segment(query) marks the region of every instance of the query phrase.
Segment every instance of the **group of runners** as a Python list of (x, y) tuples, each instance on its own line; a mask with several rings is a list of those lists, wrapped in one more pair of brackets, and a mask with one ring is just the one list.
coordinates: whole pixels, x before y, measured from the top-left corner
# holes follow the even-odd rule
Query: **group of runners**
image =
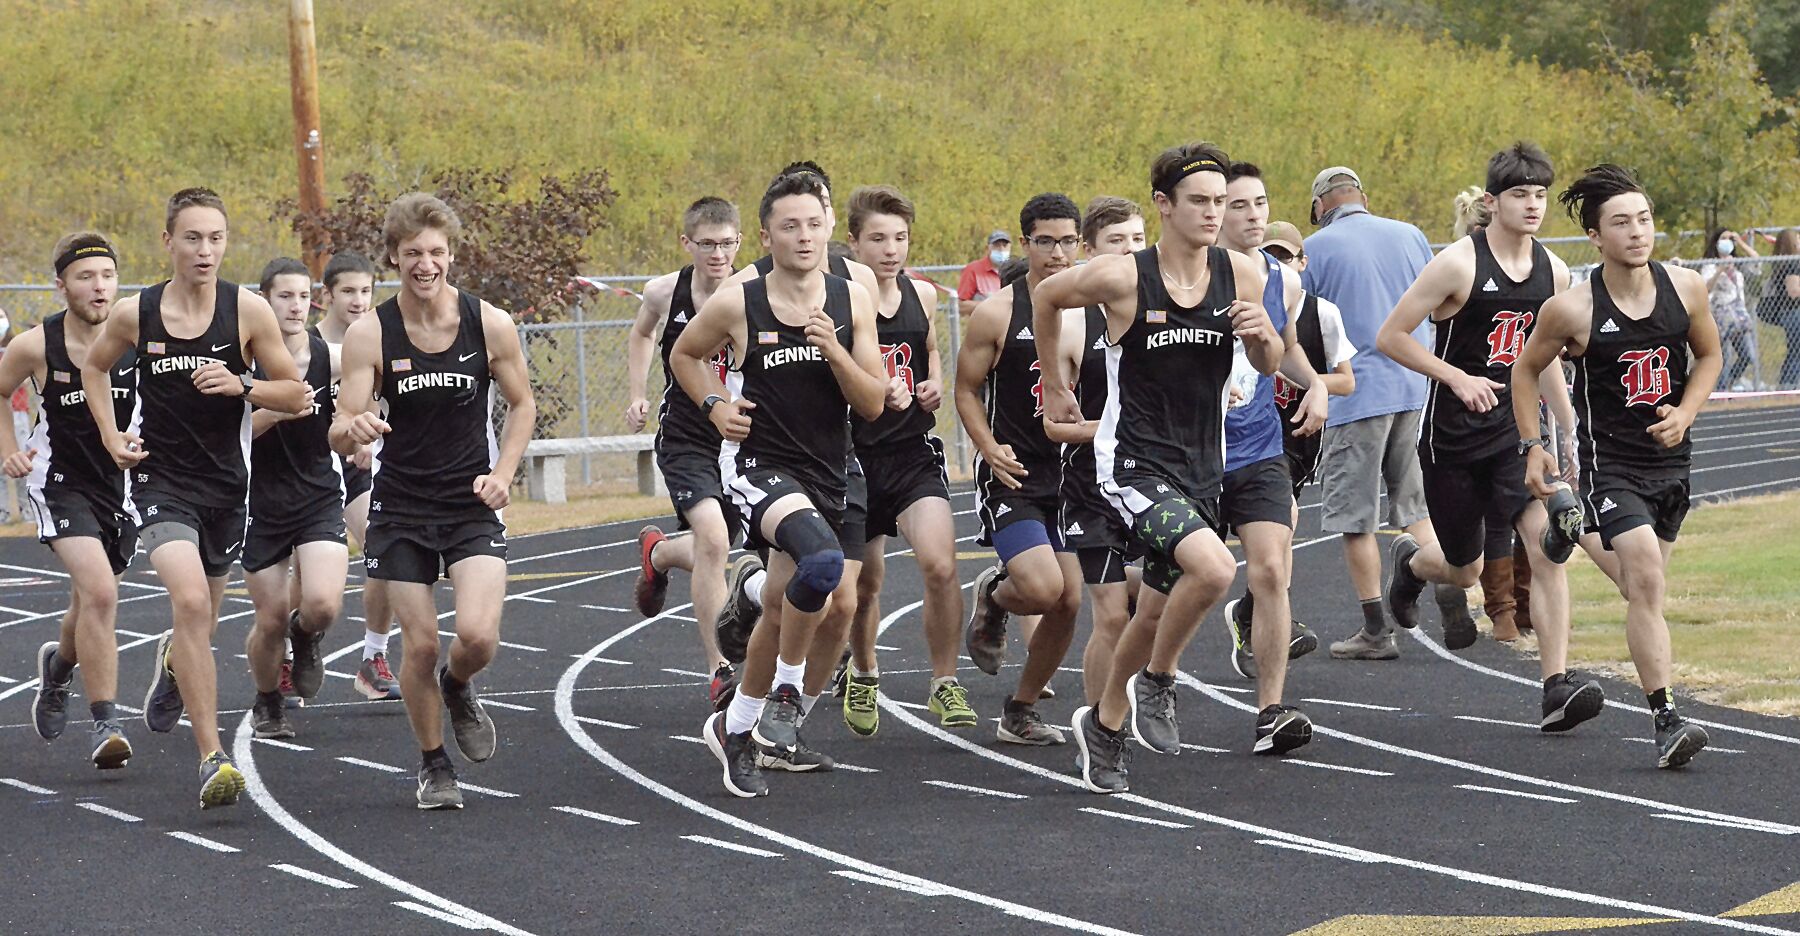
[[(972, 730), (982, 722), (959, 678), (959, 655), (997, 676), (1017, 629), (1024, 660), (996, 722), (999, 742), (1075, 746), (1081, 781), (1096, 794), (1128, 790), (1133, 747), (1179, 753), (1176, 678), (1183, 651), (1237, 576), (1226, 536), (1241, 542), (1249, 587), (1224, 609), (1236, 671), (1258, 683), (1251, 751), (1278, 756), (1310, 742), (1312, 722), (1283, 696), (1287, 662), (1319, 646), (1289, 604), (1298, 492), (1316, 474), (1329, 398), (1355, 390), (1344, 324), (1332, 304), (1300, 288), (1305, 246), (1295, 226), (1273, 221), (1261, 171), (1208, 143), (1185, 143), (1157, 155), (1148, 174), (1160, 238), (1146, 246), (1144, 212), (1127, 198), (1037, 194), (1019, 212), (1024, 262), (961, 323), (937, 320), (935, 287), (906, 272), (915, 205), (892, 185), (863, 186), (835, 207), (829, 176), (813, 162), (792, 163), (773, 178), (756, 209), (764, 258), (738, 269), (744, 226), (730, 201), (701, 197), (684, 212), (679, 242), (694, 262), (649, 283), (629, 340), (627, 423), (649, 423), (648, 370), (660, 356), (665, 377), (654, 446), (679, 529), (641, 531), (635, 603), (645, 617), (663, 614), (672, 570), (687, 571), (709, 689), (702, 736), (734, 796), (766, 795), (766, 771), (819, 772), (834, 766), (803, 734), (826, 695), (856, 736), (879, 732), (877, 640), (887, 538), (905, 537), (922, 578), (921, 618), (931, 667), (922, 702), (945, 729)], [(496, 654), (506, 581), (504, 508), (535, 419), (531, 385), (512, 317), (450, 284), (461, 224), (443, 201), (415, 192), (388, 207), (381, 259), (398, 271), (399, 293), (371, 310), (375, 264), (341, 252), (324, 269), (324, 318), (308, 329), (314, 284), (298, 260), (271, 261), (256, 290), (219, 279), (229, 225), (218, 195), (192, 188), (170, 198), (163, 237), (171, 279), (120, 299), (114, 247), (98, 233), (68, 235), (53, 249), (56, 284), (68, 306), (13, 342), (0, 364), (0, 393), (31, 380), (44, 403), (25, 451), (0, 433), (5, 472), (26, 478), (41, 533), (73, 583), (59, 638), (40, 647), (32, 723), (46, 741), (64, 733), (78, 668), (97, 768), (122, 768), (132, 753), (117, 697), (117, 579), (141, 549), (169, 597), (174, 625), (158, 642), (141, 717), (151, 732), (191, 725), (203, 808), (235, 803), (245, 782), (220, 743), (213, 640), (230, 565), (241, 562), (255, 612), (244, 646), (256, 690), (250, 722), (259, 739), (295, 735), (288, 696), (314, 697), (323, 683), (322, 637), (343, 610), (350, 533), (363, 547), (365, 638), (356, 687), (370, 699), (403, 699), (419, 746), (418, 807), (463, 805), (443, 726), (467, 761), (487, 760), (498, 737), (472, 683)], [(1602, 258), (1583, 283), (1536, 241), (1555, 176), (1542, 151), (1517, 143), (1490, 160), (1485, 195), (1492, 223), (1437, 254), (1393, 311), (1373, 349), (1432, 381), (1419, 455), (1431, 522), (1396, 538), (1383, 600), (1395, 625), (1414, 628), (1426, 584), (1450, 586), (1445, 642), (1466, 648), (1475, 629), (1459, 590), (1477, 582), (1488, 532), (1512, 527), (1526, 546), (1544, 682), (1542, 731), (1563, 732), (1601, 712), (1601, 684), (1566, 667), (1569, 615), (1563, 564), (1579, 544), (1618, 585), (1662, 768), (1687, 764), (1707, 738), (1673, 709), (1662, 604), (1668, 559), (1688, 504), (1688, 430), (1719, 373), (1719, 343), (1699, 274), (1654, 262), (1652, 202), (1627, 171), (1603, 164), (1560, 194)], [(998, 558), (965, 586), (959, 579), (948, 467), (935, 413), (949, 401), (972, 442), (981, 540)], [(1038, 711), (1074, 644), (1085, 585), (1092, 612), (1071, 739)], [(432, 586), (443, 576), (455, 586), (454, 638), (443, 653)], [(938, 349), (940, 328), (965, 329), (952, 376)], [(403, 640), (398, 678), (387, 668), (388, 631), (397, 620)], [(1576, 451), (1553, 452), (1546, 411)], [(832, 241), (846, 203), (848, 256)], [(508, 406), (498, 437), (491, 405), (496, 389)], [(1435, 349), (1410, 336), (1429, 317)]]

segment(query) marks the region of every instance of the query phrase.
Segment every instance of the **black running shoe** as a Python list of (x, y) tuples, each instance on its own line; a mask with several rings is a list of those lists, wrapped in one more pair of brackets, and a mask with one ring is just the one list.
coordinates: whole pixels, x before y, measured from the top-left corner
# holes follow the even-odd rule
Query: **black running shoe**
[(1122, 732), (1117, 734), (1106, 732), (1098, 723), (1097, 709), (1083, 705), (1073, 715), (1074, 738), (1077, 749), (1078, 771), (1084, 785), (1091, 792), (1102, 794), (1127, 792), (1131, 753)]
[(1227, 626), (1232, 638), (1231, 663), (1234, 670), (1241, 678), (1254, 679), (1258, 676), (1251, 640), (1251, 622), (1240, 615), (1243, 604), (1242, 599), (1233, 599), (1226, 603), (1223, 611)]
[(1253, 753), (1260, 755), (1281, 755), (1305, 745), (1311, 740), (1313, 728), (1309, 718), (1297, 707), (1280, 704), (1274, 704), (1260, 710), (1256, 725)]
[(1395, 540), (1391, 550), (1391, 567), (1385, 595), (1388, 611), (1398, 625), (1403, 628), (1412, 629), (1418, 625), (1418, 612), (1417, 603), (1426, 583), (1410, 569), (1410, 559), (1420, 551), (1420, 545), (1411, 534), (1401, 533)]
[(296, 695), (303, 699), (314, 699), (322, 688), (324, 668), (320, 647), (322, 634), (309, 634), (300, 627), (299, 610), (290, 611), (288, 638), (293, 654), (291, 676)]
[(1546, 503), (1549, 522), (1541, 540), (1543, 552), (1550, 561), (1560, 564), (1568, 560), (1579, 541), (1584, 525), (1583, 511), (1575, 494), (1567, 484), (1559, 483)]
[(793, 750), (786, 750), (756, 745), (756, 763), (759, 768), (780, 770), (788, 772), (829, 772), (835, 768), (835, 761), (827, 755), (810, 748), (802, 736)]
[(1319, 640), (1315, 633), (1306, 625), (1298, 621), (1293, 621), (1288, 652), (1288, 659), (1293, 660), (1314, 652), (1319, 647)]
[(754, 555), (743, 555), (733, 562), (728, 571), (728, 593), (715, 624), (715, 636), (722, 655), (734, 665), (741, 665), (747, 655), (747, 646), (755, 626), (761, 615), (761, 606), (748, 597), (747, 581), (755, 572), (763, 570), (763, 563)]
[(261, 739), (284, 739), (296, 737), (296, 732), (285, 716), (286, 707), (285, 702), (277, 693), (270, 699), (259, 693), (253, 703), (252, 712), (252, 724), (254, 737)]
[(842, 654), (829, 684), (829, 693), (835, 698), (843, 698), (846, 691), (846, 677), (853, 652), (847, 647)]
[(708, 748), (721, 763), (723, 770), (722, 779), (726, 790), (736, 797), (749, 798), (767, 795), (768, 791), (765, 778), (757, 764), (757, 747), (749, 732), (728, 735), (725, 730), (726, 713), (713, 713), (704, 724), (702, 735)]
[(763, 747), (791, 751), (799, 747), (798, 730), (801, 718), (800, 693), (793, 685), (783, 684), (772, 690), (768, 696), (759, 719), (752, 729), (751, 734), (757, 744)]
[(1662, 769), (1678, 769), (1683, 767), (1707, 745), (1709, 739), (1704, 729), (1687, 721), (1671, 707), (1666, 707), (1654, 713), (1655, 739), (1659, 754), (1657, 766)]
[(1571, 670), (1554, 676), (1545, 682), (1543, 690), (1541, 731), (1547, 733), (1564, 732), (1600, 714), (1605, 704), (1604, 691), (1600, 683), (1583, 673)]
[(184, 709), (184, 703), (169, 662), (169, 650), (172, 634), (165, 633), (159, 638), (154, 651), (155, 668), (152, 681), (147, 691), (144, 707), (143, 718), (148, 729), (153, 732), (164, 733), (171, 732), (181, 719)]
[(667, 538), (656, 525), (647, 525), (641, 529), (638, 538), (641, 565), (640, 574), (634, 585), (634, 604), (639, 613), (648, 618), (661, 613), (665, 605), (669, 579), (667, 572), (656, 571), (651, 559), (655, 546)]
[(485, 712), (472, 685), (465, 683), (460, 689), (452, 690), (448, 684), (447, 665), (438, 668), (439, 686), (449, 713), (456, 745), (465, 758), (473, 762), (484, 762), (494, 754), (497, 744), (497, 731), (493, 721)]
[(417, 807), (422, 810), (463, 809), (464, 801), (453, 765), (446, 756), (441, 762), (424, 764), (418, 772), (416, 797)]
[(974, 599), (970, 618), (966, 628), (965, 643), (968, 655), (977, 668), (989, 675), (997, 675), (1005, 657), (1008, 613), (993, 601), (993, 591), (1006, 576), (1004, 565), (998, 563), (982, 570), (974, 581), (972, 588)]
[(1467, 649), (1476, 642), (1478, 634), (1476, 623), (1470, 611), (1465, 591), (1454, 584), (1434, 584), (1434, 599), (1438, 607), (1443, 624), (1445, 646), (1451, 650)]
[(1180, 753), (1179, 731), (1176, 719), (1176, 689), (1173, 676), (1152, 674), (1146, 669), (1133, 674), (1128, 680), (1126, 694), (1129, 710), (1127, 719), (1134, 735), (1145, 747), (1162, 754), (1175, 755)]
[(51, 675), (51, 662), (58, 652), (59, 641), (50, 641), (41, 645), (37, 656), (38, 686), (33, 698), (32, 712), (34, 729), (44, 741), (53, 741), (63, 733), (67, 722), (67, 704), (71, 694), (70, 681), (56, 682)]
[(739, 681), (739, 675), (731, 664), (727, 663), (721, 665), (714, 673), (709, 684), (709, 701), (714, 712), (723, 712), (735, 696)]

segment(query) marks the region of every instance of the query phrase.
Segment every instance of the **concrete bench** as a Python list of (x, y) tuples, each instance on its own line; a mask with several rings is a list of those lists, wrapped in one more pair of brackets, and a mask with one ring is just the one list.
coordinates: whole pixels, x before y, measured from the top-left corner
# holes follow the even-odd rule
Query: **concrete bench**
[(536, 439), (529, 443), (525, 454), (527, 469), (527, 493), (530, 498), (555, 504), (566, 502), (567, 462), (569, 457), (593, 454), (635, 453), (637, 457), (638, 488), (642, 495), (655, 495), (667, 492), (655, 463), (654, 452), (654, 433), (612, 436), (563, 439)]

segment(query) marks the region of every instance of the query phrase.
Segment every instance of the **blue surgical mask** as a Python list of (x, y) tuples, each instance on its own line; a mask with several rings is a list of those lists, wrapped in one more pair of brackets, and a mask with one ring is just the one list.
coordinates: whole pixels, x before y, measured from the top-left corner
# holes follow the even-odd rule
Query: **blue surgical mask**
[(1730, 256), (1734, 251), (1734, 242), (1727, 238), (1720, 238), (1716, 243), (1718, 255), (1723, 256)]
[(995, 249), (990, 251), (989, 258), (991, 263), (998, 266), (1007, 262), (1010, 257), (1010, 250)]

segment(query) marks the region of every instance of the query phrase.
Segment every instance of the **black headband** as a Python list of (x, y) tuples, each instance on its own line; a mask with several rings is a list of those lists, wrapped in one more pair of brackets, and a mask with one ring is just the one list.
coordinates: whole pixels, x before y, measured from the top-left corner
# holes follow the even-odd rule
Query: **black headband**
[(1201, 172), (1216, 172), (1222, 175), (1227, 175), (1225, 167), (1211, 157), (1201, 156), (1182, 165), (1166, 175), (1154, 189), (1168, 195), (1172, 195), (1175, 188), (1188, 176)]
[(1553, 183), (1553, 174), (1539, 179), (1531, 168), (1522, 166), (1509, 175), (1503, 177), (1494, 175), (1488, 177), (1485, 189), (1487, 193), (1497, 196), (1514, 187), (1533, 185), (1541, 185), (1547, 188)]
[(71, 248), (56, 259), (54, 266), (56, 276), (60, 278), (67, 267), (77, 261), (93, 257), (103, 257), (111, 259), (117, 264), (117, 256), (110, 247), (103, 245), (85, 245)]

